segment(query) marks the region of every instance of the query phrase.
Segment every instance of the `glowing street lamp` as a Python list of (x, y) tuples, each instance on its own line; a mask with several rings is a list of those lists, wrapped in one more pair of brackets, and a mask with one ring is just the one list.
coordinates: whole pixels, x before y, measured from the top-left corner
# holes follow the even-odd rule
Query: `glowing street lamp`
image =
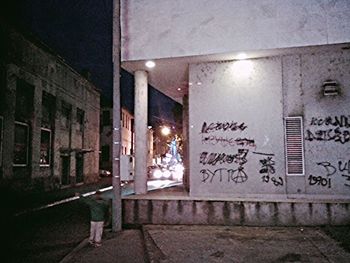
[(170, 134), (170, 128), (166, 126), (164, 126), (161, 130), (162, 135), (167, 136)]

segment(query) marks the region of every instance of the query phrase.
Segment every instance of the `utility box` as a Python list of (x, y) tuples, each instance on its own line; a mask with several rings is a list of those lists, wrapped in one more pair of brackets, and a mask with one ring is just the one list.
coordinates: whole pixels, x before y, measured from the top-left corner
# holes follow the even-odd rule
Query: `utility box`
[(120, 158), (120, 171), (121, 181), (129, 181), (134, 180), (134, 157), (131, 155), (121, 155)]

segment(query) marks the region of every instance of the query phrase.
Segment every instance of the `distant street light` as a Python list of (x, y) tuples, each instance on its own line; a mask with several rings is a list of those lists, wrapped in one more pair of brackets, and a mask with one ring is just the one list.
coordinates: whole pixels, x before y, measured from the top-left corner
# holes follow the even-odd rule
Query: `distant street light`
[(167, 136), (170, 134), (170, 128), (166, 126), (164, 126), (161, 130), (162, 135)]

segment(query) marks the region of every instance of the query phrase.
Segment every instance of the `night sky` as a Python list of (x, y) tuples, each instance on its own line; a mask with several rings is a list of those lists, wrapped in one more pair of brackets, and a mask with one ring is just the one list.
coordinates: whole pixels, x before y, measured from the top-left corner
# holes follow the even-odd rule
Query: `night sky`
[[(108, 102), (112, 97), (113, 74), (112, 63), (112, 11), (113, 0), (6, 0), (7, 4), (2, 10), (9, 21), (22, 31), (31, 33), (58, 53), (70, 65), (76, 70), (81, 73), (88, 71), (91, 73), (91, 81), (102, 91), (102, 95)], [(174, 122), (174, 118), (173, 110), (181, 108), (180, 104), (177, 103), (150, 86), (149, 93), (149, 115), (150, 125), (154, 125), (166, 122)], [(123, 70), (121, 71), (121, 104), (133, 113), (134, 83), (133, 75)]]

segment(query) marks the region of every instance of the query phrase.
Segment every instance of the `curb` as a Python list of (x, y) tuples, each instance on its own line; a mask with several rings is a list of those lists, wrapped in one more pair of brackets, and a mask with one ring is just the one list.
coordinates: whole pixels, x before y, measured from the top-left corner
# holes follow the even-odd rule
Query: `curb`
[(88, 243), (88, 238), (84, 239), (82, 242), (81, 241), (77, 247), (76, 247), (60, 261), (58, 262), (61, 263), (67, 263), (72, 260), (76, 253), (86, 246)]
[(157, 245), (151, 236), (146, 228), (148, 227), (146, 226), (142, 226), (142, 232), (144, 239), (145, 252), (146, 258), (146, 262), (151, 263), (158, 263), (168, 258), (166, 256), (162, 251)]

